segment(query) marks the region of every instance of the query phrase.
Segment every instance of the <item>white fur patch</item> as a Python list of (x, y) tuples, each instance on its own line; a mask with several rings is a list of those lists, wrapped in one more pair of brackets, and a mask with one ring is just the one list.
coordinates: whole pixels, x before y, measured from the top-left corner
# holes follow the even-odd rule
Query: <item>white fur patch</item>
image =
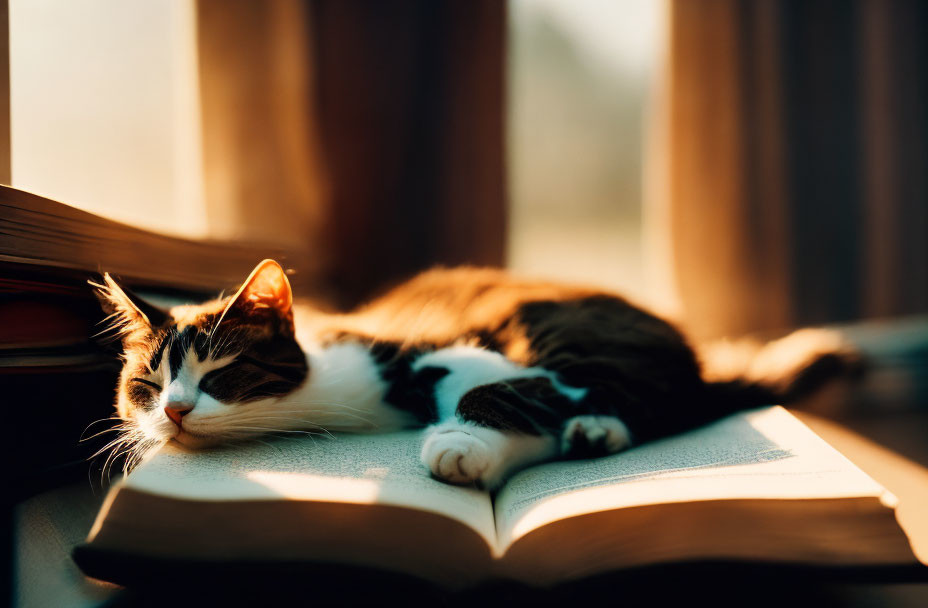
[(327, 430), (358, 432), (383, 432), (408, 427), (414, 423), (414, 416), (384, 404), (383, 400), (388, 387), (381, 377), (379, 368), (368, 347), (356, 342), (336, 343), (326, 348), (309, 349), (306, 353), (309, 360), (309, 378), (300, 388), (285, 397), (285, 401), (303, 412), (307, 421)]
[(561, 393), (574, 401), (578, 401), (584, 397), (588, 390), (567, 386), (560, 382), (555, 373), (536, 367), (523, 367), (511, 361), (500, 353), (476, 347), (460, 345), (441, 349), (421, 356), (413, 364), (414, 372), (429, 366), (446, 368), (450, 373), (436, 383), (436, 401), (439, 420), (448, 420), (454, 417), (459, 401), (467, 392), (476, 387), (506, 380), (529, 377), (547, 377)]
[(162, 407), (168, 403), (176, 401), (194, 404), (196, 409), (210, 405), (202, 399), (209, 396), (200, 391), (199, 386), (201, 379), (209, 372), (226, 366), (235, 360), (235, 355), (214, 359), (208, 357), (202, 361), (199, 360), (192, 345), (187, 352), (175, 378), (170, 380), (169, 365), (163, 361), (167, 356), (162, 357), (162, 362), (159, 369), (164, 369), (165, 384), (159, 400)]

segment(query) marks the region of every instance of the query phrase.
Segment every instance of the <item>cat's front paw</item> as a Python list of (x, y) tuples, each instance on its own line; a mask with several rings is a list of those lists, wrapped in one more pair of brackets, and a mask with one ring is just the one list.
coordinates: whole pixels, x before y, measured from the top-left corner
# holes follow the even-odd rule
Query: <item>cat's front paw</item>
[(425, 441), (421, 456), (423, 462), (435, 477), (444, 481), (457, 484), (465, 484), (475, 482), (482, 482), (483, 478), (492, 466), (492, 454), (489, 446), (481, 439), (463, 430), (457, 429), (438, 429), (434, 430)]
[(568, 456), (581, 457), (601, 456), (615, 453), (627, 448), (631, 445), (631, 437), (628, 428), (617, 418), (613, 416), (582, 415), (571, 418), (566, 422), (561, 438), (561, 453)]

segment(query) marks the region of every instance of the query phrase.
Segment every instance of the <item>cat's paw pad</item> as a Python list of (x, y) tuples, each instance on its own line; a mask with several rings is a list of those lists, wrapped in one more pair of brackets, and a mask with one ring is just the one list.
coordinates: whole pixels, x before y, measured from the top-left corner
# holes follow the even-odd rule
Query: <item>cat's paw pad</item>
[(611, 454), (621, 451), (631, 445), (631, 438), (628, 428), (618, 418), (611, 416), (584, 415), (571, 418), (566, 423), (561, 438), (561, 452), (565, 455), (583, 457)]
[(484, 441), (465, 431), (444, 429), (437, 431), (430, 435), (423, 446), (422, 455), (423, 462), (437, 478), (450, 483), (462, 484), (481, 481), (482, 476), (490, 469), (492, 462), (490, 448)]

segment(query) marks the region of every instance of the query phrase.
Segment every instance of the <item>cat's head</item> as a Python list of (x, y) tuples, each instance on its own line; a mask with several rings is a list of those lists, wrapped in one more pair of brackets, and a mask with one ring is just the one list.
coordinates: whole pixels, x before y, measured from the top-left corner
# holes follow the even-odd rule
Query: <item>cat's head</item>
[(291, 288), (284, 272), (274, 260), (263, 260), (234, 295), (198, 305), (178, 306), (164, 312), (118, 285), (107, 273), (102, 283), (94, 285), (104, 310), (110, 314), (113, 329), (122, 339), (124, 365), (119, 382), (116, 407), (123, 424), (122, 444), (140, 451), (172, 439), (190, 447), (201, 447), (294, 427), (294, 414), (286, 409), (284, 397), (296, 390), (308, 376), (307, 360), (294, 335)]

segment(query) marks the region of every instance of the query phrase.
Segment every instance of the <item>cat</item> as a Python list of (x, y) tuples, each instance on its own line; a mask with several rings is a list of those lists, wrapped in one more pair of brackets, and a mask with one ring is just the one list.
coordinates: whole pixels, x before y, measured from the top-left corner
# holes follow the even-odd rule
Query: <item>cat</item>
[[(817, 353), (787, 378), (704, 380), (696, 353), (673, 325), (618, 296), (594, 289), (513, 278), (501, 270), (478, 268), (435, 269), (425, 272), (351, 313), (327, 313), (294, 303), (289, 281), (277, 261), (262, 260), (233, 296), (161, 311), (121, 286), (107, 273), (94, 288), (122, 343), (124, 365), (119, 380), (116, 403), (122, 433), (111, 447), (129, 450), (128, 468), (151, 448), (171, 440), (195, 449), (276, 432), (384, 432), (414, 427), (425, 429), (421, 454), (424, 472), (449, 483), (496, 488), (514, 471), (541, 461), (612, 454), (647, 441), (688, 430), (742, 409), (792, 400), (815, 389), (826, 378), (844, 374), (859, 363), (854, 351), (841, 347)], [(825, 373), (810, 381), (808, 370), (824, 369)]]

